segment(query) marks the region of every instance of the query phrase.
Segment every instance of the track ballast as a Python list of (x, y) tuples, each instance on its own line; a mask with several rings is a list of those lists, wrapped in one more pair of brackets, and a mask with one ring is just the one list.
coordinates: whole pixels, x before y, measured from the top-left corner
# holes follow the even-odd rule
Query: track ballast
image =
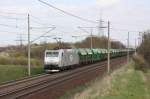
[[(41, 76), (32, 78), (26, 79), (19, 81), (10, 83), (5, 85), (1, 85), (0, 88), (0, 99), (13, 99), (17, 98), (32, 99), (54, 99), (62, 95), (65, 91), (75, 87), (76, 86), (80, 85), (94, 78), (99, 75), (103, 75), (107, 70), (107, 61), (105, 61), (98, 63), (89, 65), (87, 66), (82, 66), (84, 67), (74, 69), (59, 73), (42, 75)], [(119, 57), (121, 58), (112, 59), (111, 62), (111, 70), (115, 69), (115, 68), (121, 64), (126, 62), (126, 57)]]

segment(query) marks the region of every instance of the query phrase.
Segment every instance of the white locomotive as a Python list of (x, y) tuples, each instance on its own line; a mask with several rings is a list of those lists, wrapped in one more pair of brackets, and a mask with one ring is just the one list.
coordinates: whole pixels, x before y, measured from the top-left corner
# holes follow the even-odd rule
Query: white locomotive
[(78, 65), (79, 63), (79, 57), (78, 55), (74, 50), (70, 49), (61, 49), (57, 50), (47, 50), (45, 51), (44, 64), (44, 68), (46, 72), (51, 72), (51, 71), (53, 72), (61, 70), (68, 68), (72, 66)]

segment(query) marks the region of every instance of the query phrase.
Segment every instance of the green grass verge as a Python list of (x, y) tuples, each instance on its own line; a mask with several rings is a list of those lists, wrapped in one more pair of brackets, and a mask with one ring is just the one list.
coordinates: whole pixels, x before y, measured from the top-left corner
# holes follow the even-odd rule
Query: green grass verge
[(112, 81), (112, 86), (111, 91), (110, 89), (107, 95), (106, 93), (106, 95), (101, 98), (103, 99), (147, 99), (146, 96), (149, 93), (146, 93), (145, 86), (146, 88), (144, 80), (142, 76), (143, 76), (140, 71), (133, 71), (135, 70), (127, 72), (126, 72), (118, 76), (114, 79)]
[[(0, 83), (9, 81), (23, 78), (28, 76), (27, 73), (27, 68), (24, 66), (9, 65), (0, 65)], [(31, 69), (32, 73), (32, 75), (34, 75), (44, 73), (43, 68), (41, 67), (35, 67)]]
[[(125, 66), (119, 69), (114, 72), (109, 76), (107, 76), (102, 79), (98, 78), (89, 84), (85, 86), (85, 85), (80, 88), (78, 87), (79, 88), (70, 91), (65, 94), (64, 96), (60, 97), (60, 99), (150, 99), (150, 72), (146, 73), (144, 73), (140, 71), (134, 70), (133, 65), (135, 64), (130, 64), (127, 66)], [(77, 89), (80, 89), (79, 92)]]

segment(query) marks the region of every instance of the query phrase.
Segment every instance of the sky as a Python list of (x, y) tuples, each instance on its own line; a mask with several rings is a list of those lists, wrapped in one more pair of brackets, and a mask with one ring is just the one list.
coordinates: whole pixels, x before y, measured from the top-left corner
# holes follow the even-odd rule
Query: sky
[[(21, 34), (24, 41), (24, 43), (26, 43), (27, 37), (27, 15), (29, 12), (30, 16), (30, 22), (31, 32), (30, 30), (31, 36), (31, 41), (38, 37), (42, 34), (46, 32), (51, 28), (47, 28), (55, 26), (57, 28), (49, 33), (45, 36), (52, 36), (52, 38), (47, 38), (47, 40), (47, 41), (51, 42), (55, 42), (54, 37), (61, 37), (63, 41), (68, 42), (72, 42), (79, 41), (90, 35), (90, 30), (91, 29), (85, 29), (88, 33), (85, 32), (79, 29), (78, 27), (95, 27), (99, 26), (99, 23), (94, 23), (86, 22), (76, 18), (72, 17), (54, 9), (49, 7), (48, 6), (43, 4), (37, 0), (1, 0), (0, 3), (0, 46), (5, 46), (13, 44), (19, 44), (18, 40), (19, 40)], [(112, 41), (113, 40), (118, 40), (125, 44), (126, 44), (128, 31), (130, 31), (130, 45), (133, 46), (135, 45), (135, 41), (138, 37), (138, 33), (144, 31), (148, 29), (150, 29), (150, 17), (149, 19), (150, 14), (150, 10), (149, 6), (150, 2), (149, 0), (42, 0), (50, 4), (68, 12), (86, 19), (92, 20), (97, 22), (101, 18), (101, 16), (104, 21), (103, 26), (107, 26), (107, 22), (109, 19), (111, 28), (110, 32)], [(93, 35), (98, 36), (98, 30), (99, 29), (95, 28), (93, 30)], [(43, 37), (34, 42), (41, 42), (45, 40), (46, 40), (46, 38), (43, 38)], [(107, 35), (107, 29), (104, 29), (104, 35), (108, 36)], [(77, 38), (76, 39), (71, 37), (74, 36), (81, 36)]]

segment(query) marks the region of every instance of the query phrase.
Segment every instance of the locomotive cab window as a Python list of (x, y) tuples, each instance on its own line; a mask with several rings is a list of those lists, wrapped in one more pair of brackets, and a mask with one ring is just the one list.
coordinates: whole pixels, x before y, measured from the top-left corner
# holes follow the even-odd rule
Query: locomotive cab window
[(47, 52), (46, 55), (46, 57), (58, 57), (58, 54), (60, 53), (56, 52)]

